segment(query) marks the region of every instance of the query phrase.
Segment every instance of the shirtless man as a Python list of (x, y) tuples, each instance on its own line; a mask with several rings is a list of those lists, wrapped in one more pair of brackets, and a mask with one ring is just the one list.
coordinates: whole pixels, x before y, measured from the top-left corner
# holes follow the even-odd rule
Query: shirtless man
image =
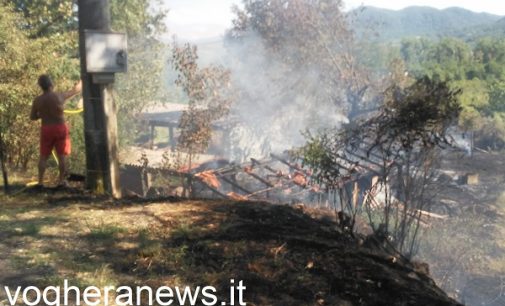
[(38, 84), (44, 92), (33, 101), (30, 117), (31, 121), (41, 119), (42, 122), (40, 138), (40, 157), (38, 167), (38, 180), (39, 186), (43, 186), (43, 180), (46, 167), (46, 163), (54, 147), (57, 154), (59, 165), (59, 185), (66, 185), (66, 157), (71, 153), (71, 146), (68, 126), (66, 125), (64, 117), (64, 107), (65, 101), (81, 92), (82, 85), (79, 81), (70, 91), (59, 93), (53, 91), (54, 87), (51, 78), (47, 75), (41, 75), (38, 80)]

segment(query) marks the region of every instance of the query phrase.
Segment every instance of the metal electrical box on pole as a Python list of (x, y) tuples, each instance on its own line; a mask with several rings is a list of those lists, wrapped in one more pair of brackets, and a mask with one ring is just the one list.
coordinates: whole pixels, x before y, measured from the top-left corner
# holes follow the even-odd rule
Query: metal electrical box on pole
[(86, 149), (86, 182), (87, 188), (98, 193), (107, 193), (116, 198), (121, 198), (121, 189), (119, 183), (119, 167), (118, 156), (116, 106), (112, 96), (112, 84), (114, 80), (114, 72), (125, 72), (127, 65), (126, 38), (125, 34), (110, 32), (110, 13), (108, 0), (78, 0), (79, 32), (79, 44), (81, 64), (81, 77), (83, 84), (84, 116), (85, 141)]

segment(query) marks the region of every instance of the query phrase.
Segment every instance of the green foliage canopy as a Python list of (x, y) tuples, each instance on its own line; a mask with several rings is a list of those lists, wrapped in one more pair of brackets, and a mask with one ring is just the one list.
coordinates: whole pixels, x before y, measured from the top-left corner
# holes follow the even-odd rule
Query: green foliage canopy
[[(30, 161), (35, 160), (38, 150), (38, 131), (33, 123), (28, 120), (29, 109), (32, 101), (40, 93), (35, 81), (40, 74), (47, 73), (51, 75), (56, 85), (56, 90), (67, 90), (80, 76), (78, 41), (77, 1), (57, 0), (16, 0), (12, 1), (0, 0), (0, 113), (1, 117), (0, 130), (3, 141), (2, 149), (9, 165), (26, 169)], [(161, 74), (164, 66), (165, 58), (163, 51), (164, 45), (156, 38), (166, 30), (163, 19), (166, 13), (158, 0), (110, 0), (113, 30), (127, 32), (129, 36), (129, 73), (118, 76), (115, 87), (119, 112), (119, 124), (123, 126), (130, 125), (135, 114), (159, 99), (163, 86)], [(84, 164), (84, 156), (83, 125), (81, 116), (77, 115), (68, 118), (72, 127), (72, 137), (74, 144), (74, 155), (71, 165)], [(131, 129), (120, 129), (130, 131), (120, 136), (131, 138)]]
[(505, 115), (505, 38), (484, 37), (472, 42), (467, 42), (454, 38), (445, 38), (438, 41), (421, 38), (402, 40), (400, 47), (400, 54), (406, 64), (408, 72), (417, 77), (426, 75), (436, 80), (449, 82), (451, 87), (461, 89), (462, 93), (459, 98), (462, 109), (459, 120), (459, 125), (466, 130), (477, 131), (478, 142), (485, 146), (505, 146), (505, 133), (502, 133), (503, 119)]

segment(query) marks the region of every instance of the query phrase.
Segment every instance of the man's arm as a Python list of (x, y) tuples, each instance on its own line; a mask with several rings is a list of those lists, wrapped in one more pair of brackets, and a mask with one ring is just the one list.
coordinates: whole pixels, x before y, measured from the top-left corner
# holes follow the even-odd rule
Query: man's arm
[(30, 115), (30, 119), (34, 121), (40, 119), (40, 118), (37, 105), (37, 100), (34, 100), (32, 104), (31, 112)]
[(77, 82), (72, 89), (66, 92), (61, 93), (61, 98), (62, 96), (63, 100), (67, 100), (80, 93), (82, 89), (82, 81)]

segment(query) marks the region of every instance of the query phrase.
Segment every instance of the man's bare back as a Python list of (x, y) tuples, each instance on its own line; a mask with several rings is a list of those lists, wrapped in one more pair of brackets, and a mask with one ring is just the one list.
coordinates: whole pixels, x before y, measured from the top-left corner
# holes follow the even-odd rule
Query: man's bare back
[(34, 101), (31, 119), (34, 120), (41, 119), (43, 125), (61, 124), (65, 123), (64, 114), (64, 105), (65, 101), (63, 99), (58, 93), (52, 92), (47, 92), (37, 97)]
[(64, 116), (64, 105), (66, 100), (80, 92), (81, 88), (81, 83), (77, 83), (73, 89), (67, 92), (59, 93), (55, 92), (51, 89), (46, 91), (35, 99), (33, 103), (30, 117), (32, 120), (36, 120), (41, 119), (43, 127), (45, 125), (61, 124), (65, 123)]

